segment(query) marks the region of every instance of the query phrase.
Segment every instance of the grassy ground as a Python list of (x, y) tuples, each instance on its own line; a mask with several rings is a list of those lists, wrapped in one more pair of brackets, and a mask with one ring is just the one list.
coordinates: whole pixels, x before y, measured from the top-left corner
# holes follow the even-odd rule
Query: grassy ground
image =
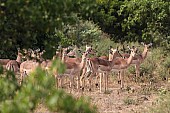
[[(92, 91), (90, 92), (86, 90), (83, 92), (77, 92), (77, 90), (73, 90), (71, 93), (75, 98), (79, 98), (79, 97), (83, 96), (89, 100), (91, 104), (96, 106), (98, 110), (99, 113), (142, 113), (147, 112), (154, 103), (158, 100), (160, 91), (164, 86), (165, 88), (165, 83), (156, 83), (150, 84), (149, 82), (147, 83), (138, 83), (133, 82), (132, 78), (129, 78), (129, 76), (126, 76), (125, 83), (125, 89), (121, 91), (119, 85), (113, 76), (110, 76), (109, 79), (109, 91), (101, 93), (99, 92), (99, 88), (97, 88), (93, 87)], [(49, 112), (50, 113), (47, 109), (40, 104), (35, 111), (35, 113), (45, 113)], [(64, 90), (69, 93), (70, 93), (70, 89), (65, 88)]]

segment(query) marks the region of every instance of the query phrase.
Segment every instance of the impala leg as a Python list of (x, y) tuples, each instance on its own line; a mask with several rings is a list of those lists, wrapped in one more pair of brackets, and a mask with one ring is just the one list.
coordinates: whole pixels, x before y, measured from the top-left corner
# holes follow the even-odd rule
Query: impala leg
[(102, 78), (103, 74), (101, 73), (99, 73), (100, 79), (100, 94), (102, 91)]
[(77, 88), (79, 92), (80, 86), (80, 75), (78, 73), (77, 80)]
[(85, 76), (90, 78), (88, 78), (89, 86), (89, 91), (91, 91), (91, 83), (93, 75), (93, 73), (89, 71), (90, 72), (85, 73), (88, 75), (86, 76), (85, 74)]
[(84, 87), (85, 81), (86, 69), (85, 67), (82, 71), (81, 77), (80, 80), (80, 84), (83, 89)]
[(23, 73), (21, 73), (20, 78), (20, 83), (19, 84), (21, 85), (23, 81)]
[(135, 65), (136, 71), (136, 75), (135, 79), (137, 80), (135, 80), (137, 83), (139, 76), (140, 78), (140, 65)]
[(85, 78), (81, 76), (80, 79), (80, 88), (84, 87), (84, 82), (83, 84), (84, 79)]
[(108, 89), (108, 73), (106, 71), (104, 74), (103, 72), (104, 80), (104, 85), (105, 93)]
[(89, 91), (93, 90), (92, 89), (91, 85), (92, 86), (91, 84), (92, 80), (92, 75), (91, 75), (88, 80), (89, 82)]
[(96, 73), (95, 84), (96, 89), (98, 86), (98, 78), (100, 78), (100, 74), (99, 76), (98, 73)]
[(122, 90), (124, 86), (124, 70), (121, 70), (120, 73), (121, 87)]
[(106, 91), (108, 91), (108, 73), (106, 73), (105, 77), (106, 75)]
[(63, 78), (65, 77), (61, 77), (59, 78), (58, 79), (59, 87), (62, 88), (63, 86)]
[(59, 81), (56, 74), (54, 75), (56, 82), (56, 86), (58, 89), (59, 86), (59, 82), (58, 84)]
[(73, 86), (74, 80), (73, 81), (74, 77), (70, 76), (72, 77), (69, 77), (70, 81), (69, 80), (70, 85), (69, 86), (71, 90), (70, 89), (71, 93), (73, 89), (74, 84)]
[(122, 75), (120, 75), (121, 73), (122, 72), (118, 71), (117, 80), (118, 80), (118, 84), (122, 83), (121, 82), (120, 76)]

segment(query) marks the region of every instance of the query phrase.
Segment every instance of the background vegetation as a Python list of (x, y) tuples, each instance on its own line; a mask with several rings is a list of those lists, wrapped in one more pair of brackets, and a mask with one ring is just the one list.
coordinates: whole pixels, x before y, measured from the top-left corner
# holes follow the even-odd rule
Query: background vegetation
[[(1, 0), (0, 5), (0, 58), (6, 58), (15, 59), (16, 57), (17, 48), (32, 48), (34, 49), (39, 48), (47, 51), (45, 57), (51, 58), (59, 45), (64, 46), (74, 45), (75, 44), (81, 47), (87, 44), (91, 44), (97, 51), (97, 56), (102, 55), (107, 55), (107, 52), (110, 45), (114, 47), (119, 46), (121, 49), (123, 44), (138, 45), (142, 41), (147, 43), (152, 42), (153, 46), (146, 60), (141, 67), (141, 76), (144, 76), (149, 82), (168, 81), (170, 72), (170, 60), (169, 56), (170, 46), (170, 4), (169, 0), (95, 0), (49, 0), (51, 1), (41, 0), (36, 1), (34, 0)], [(1, 112), (9, 112), (13, 111), (20, 112), (25, 108), (25, 112), (29, 112), (34, 109), (39, 101), (40, 100), (45, 97), (45, 102), (50, 109), (56, 111), (55, 106), (56, 105), (57, 110), (61, 110), (70, 111), (69, 107), (63, 107), (63, 105), (73, 103), (73, 112), (77, 112), (81, 109), (88, 110), (88, 104), (81, 101), (83, 100), (76, 100), (68, 95), (59, 90), (55, 90), (52, 81), (49, 85), (49, 81), (53, 78), (44, 78), (44, 73), (40, 68), (38, 71), (42, 81), (36, 81), (40, 78), (36, 78), (37, 72), (34, 73), (22, 87), (18, 86), (16, 82), (15, 77), (10, 74), (1, 74), (0, 82), (1, 96), (0, 108)], [(59, 95), (63, 97), (62, 104), (56, 104)], [(129, 73), (134, 74), (134, 69), (132, 66), (128, 71)], [(65, 99), (70, 101), (65, 104)], [(142, 51), (143, 46), (138, 48)], [(11, 109), (7, 108), (10, 104)], [(33, 87), (36, 83), (37, 87)], [(87, 107), (87, 109), (82, 107), (82, 106)], [(54, 99), (55, 101), (50, 101)]]
[(140, 41), (149, 42), (153, 42), (155, 46), (162, 46), (168, 49), (170, 40), (170, 32), (169, 28), (170, 24), (170, 4), (168, 0), (134, 0), (95, 0), (68, 0), (64, 1), (60, 0), (57, 1), (53, 0), (49, 1), (41, 0), (42, 1), (26, 0), (27, 1), (19, 0), (15, 1), (9, 0), (3, 0), (0, 4), (0, 16), (3, 18), (0, 18), (0, 28), (1, 40), (0, 44), (1, 50), (0, 52), (1, 58), (9, 58), (7, 57), (15, 58), (16, 47), (25, 48), (38, 48), (45, 49), (53, 53), (58, 46), (60, 44), (64, 46), (74, 44), (80, 45), (83, 44), (92, 43), (93, 41), (100, 40), (101, 33), (104, 32), (111, 36), (109, 38), (114, 41), (122, 43), (123, 42), (142, 42)]

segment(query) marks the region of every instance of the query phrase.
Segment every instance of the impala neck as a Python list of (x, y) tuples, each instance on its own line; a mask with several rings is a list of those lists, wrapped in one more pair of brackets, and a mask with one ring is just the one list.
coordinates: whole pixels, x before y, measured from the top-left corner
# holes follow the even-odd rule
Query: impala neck
[(81, 69), (83, 69), (85, 65), (86, 59), (86, 58), (85, 54), (87, 53), (83, 53), (80, 65), (79, 65)]
[(22, 57), (21, 53), (18, 52), (17, 59), (15, 60), (19, 63), (21, 63)]
[(127, 60), (127, 65), (130, 65), (132, 61), (133, 57), (131, 53), (129, 57)]
[(64, 49), (63, 48), (62, 54), (62, 58), (61, 60), (64, 64), (66, 57), (66, 53), (67, 55), (66, 51), (68, 50)]
[(142, 58), (145, 59), (147, 55), (148, 49), (146, 46), (145, 47), (142, 54)]
[(120, 57), (121, 56), (117, 51), (115, 52), (111, 53), (113, 54), (109, 53), (109, 61), (113, 61), (116, 57)]
[(109, 54), (109, 61), (112, 61), (114, 58), (113, 59), (114, 55), (110, 53)]
[(79, 58), (77, 51), (78, 50), (76, 46), (73, 50), (74, 53), (76, 58)]
[(63, 53), (61, 61), (64, 62), (65, 62), (65, 57), (67, 56)]

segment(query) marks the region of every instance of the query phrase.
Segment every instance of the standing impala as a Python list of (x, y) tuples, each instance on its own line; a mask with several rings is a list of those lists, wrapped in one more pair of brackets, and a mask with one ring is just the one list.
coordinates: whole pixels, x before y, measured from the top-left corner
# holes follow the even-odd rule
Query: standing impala
[[(126, 69), (131, 63), (136, 51), (136, 48), (132, 49), (131, 48), (131, 53), (128, 59), (124, 59), (119, 57), (119, 58), (117, 57), (112, 59), (112, 61), (102, 60), (88, 59), (87, 62), (88, 62), (87, 69), (88, 67), (90, 71), (86, 74), (90, 74), (87, 76), (89, 76), (89, 80), (90, 90), (91, 88), (91, 82), (92, 78), (95, 74), (96, 72), (101, 73), (108, 73), (112, 71), (120, 71), (121, 73), (120, 72), (121, 82), (121, 87), (122, 89), (124, 85), (123, 80), (124, 82), (123, 77), (123, 73), (122, 73), (124, 69)], [(105, 86), (106, 88), (105, 89), (107, 90), (108, 79), (107, 78), (108, 75), (105, 76), (106, 82), (106, 86)], [(101, 90), (101, 80), (100, 82), (100, 92)], [(113, 54), (115, 53), (114, 51)]]
[[(74, 58), (71, 58), (67, 56), (65, 58), (65, 62), (74, 62), (78, 64), (80, 63), (82, 59), (78, 57)], [(92, 46), (90, 46), (86, 45), (85, 53), (86, 52), (88, 52), (90, 54), (94, 54), (95, 52), (93, 50)], [(67, 53), (67, 55), (68, 55), (68, 54)]]
[(0, 59), (0, 65), (4, 66), (2, 67), (5, 68), (6, 64), (11, 60), (9, 59)]
[[(137, 54), (133, 57), (132, 62), (132, 63), (130, 64), (135, 65), (136, 73), (136, 77), (139, 77), (140, 75), (140, 66), (144, 61), (147, 56), (148, 50), (149, 47), (152, 46), (152, 43), (148, 44), (141, 43), (144, 47), (142, 54)], [(126, 58), (130, 56), (129, 54), (122, 54), (122, 56), (124, 56)]]
[(95, 74), (101, 73), (105, 73), (106, 71), (105, 72), (100, 70), (98, 70), (99, 66), (104, 66), (107, 68), (105, 68), (107, 71), (112, 69), (111, 68), (114, 64), (113, 60), (115, 57), (119, 56), (119, 51), (118, 53), (117, 49), (112, 49), (113, 55), (113, 59), (111, 61), (106, 60), (99, 58), (95, 57), (97, 58), (91, 58), (87, 59), (86, 66), (85, 70), (86, 69), (85, 73), (83, 73), (81, 78), (82, 84), (82, 88), (84, 88), (84, 79), (88, 77), (90, 78), (88, 78), (89, 84), (89, 90), (91, 90), (91, 81), (94, 76), (98, 76)]
[(6, 65), (6, 69), (11, 71), (15, 73), (15, 74), (19, 72), (21, 62), (23, 54), (22, 56), (22, 52), (21, 54), (19, 49), (18, 52), (17, 59), (15, 60), (10, 60)]
[[(73, 87), (73, 83), (74, 77), (75, 77), (79, 78), (77, 80), (77, 89), (81, 88), (80, 87), (80, 75), (81, 71), (84, 67), (85, 65), (86, 59), (88, 52), (84, 52), (82, 55), (81, 62), (78, 64), (74, 62), (67, 62), (65, 61), (66, 53), (65, 54), (66, 49), (64, 47), (63, 51), (62, 62), (65, 64), (66, 68), (65, 72), (62, 74), (58, 75), (58, 77), (67, 76), (70, 78), (70, 83), (71, 89)], [(61, 83), (62, 85), (62, 82)]]
[(21, 63), (20, 68), (20, 75), (21, 73), (20, 78), (21, 76), (20, 81), (20, 85), (22, 83), (24, 76), (31, 74), (29, 73), (31, 72), (37, 68), (39, 65), (40, 67), (40, 62), (37, 62), (36, 58), (37, 60), (37, 57), (35, 51), (31, 50), (31, 53), (29, 53), (30, 56), (27, 56), (29, 58), (31, 56), (33, 59), (31, 60), (27, 59), (27, 60)]

